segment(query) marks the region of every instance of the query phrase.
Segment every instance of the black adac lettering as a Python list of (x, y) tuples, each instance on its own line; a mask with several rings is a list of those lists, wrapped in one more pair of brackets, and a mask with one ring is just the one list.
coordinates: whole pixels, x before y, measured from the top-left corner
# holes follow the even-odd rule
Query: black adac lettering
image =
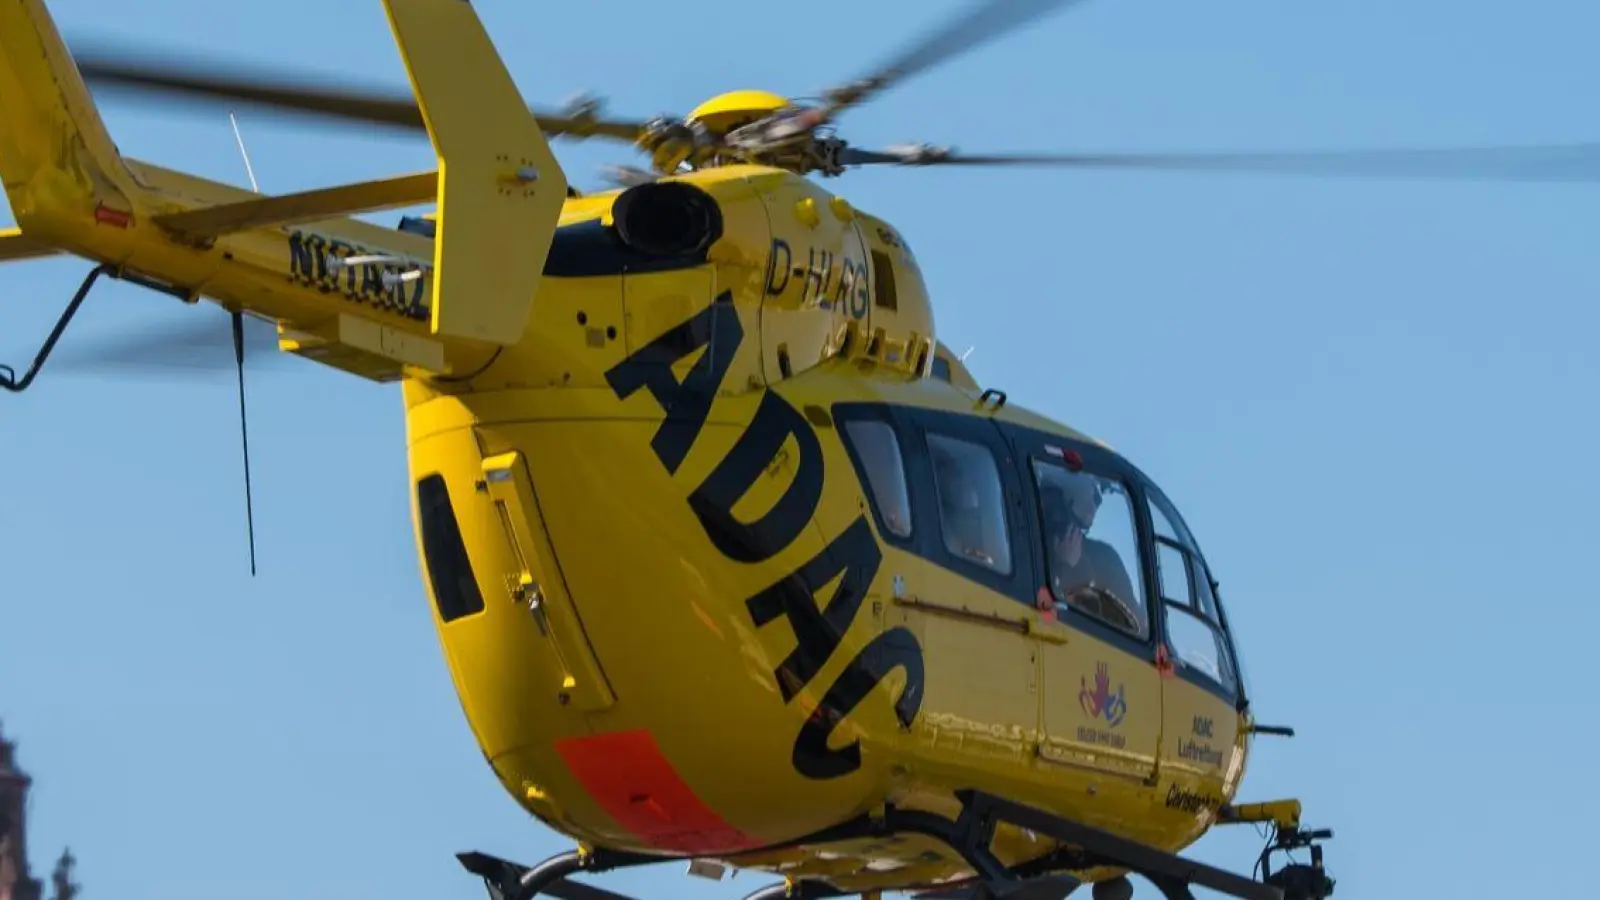
[(1214, 748), (1209, 744), (1198, 741), (1179, 738), (1178, 743), (1178, 756), (1183, 759), (1202, 763), (1214, 767), (1221, 767), (1224, 759), (1223, 752)]
[[(641, 388), (647, 388), (666, 415), (652, 440), (652, 448), (669, 474), (675, 474), (703, 428), (716, 393), (741, 344), (744, 333), (732, 301), (731, 291), (727, 291), (694, 317), (667, 331), (617, 364), (605, 376), (617, 398), (625, 399)], [(707, 349), (680, 384), (672, 371), (673, 364), (703, 346)]]
[(846, 257), (841, 259), (839, 266), (840, 270), (838, 280), (830, 298), (830, 305), (836, 308), (847, 310), (851, 316), (855, 316), (851, 301), (852, 287), (855, 277), (855, 264), (850, 258)]
[(1170, 787), (1165, 799), (1165, 806), (1170, 809), (1179, 810), (1186, 813), (1195, 814), (1220, 808), (1222, 799), (1214, 794), (1194, 792), (1175, 784)]
[[(779, 238), (772, 238), (765, 282), (765, 292), (767, 296), (778, 296), (787, 288), (790, 279), (793, 260), (793, 254), (787, 242)], [(781, 274), (781, 281), (777, 280)]]
[(793, 265), (796, 253), (785, 240), (772, 238), (764, 284), (765, 296), (779, 296), (788, 288), (793, 277), (801, 278), (800, 296), (797, 302), (802, 306), (813, 303), (824, 309), (837, 309), (856, 319), (865, 318), (868, 312), (869, 298), (868, 268), (865, 262), (842, 257), (833, 250), (816, 247), (802, 247), (806, 262), (804, 266)]
[[(368, 263), (359, 266), (361, 282), (360, 292), (369, 296), (375, 296), (398, 293), (398, 289), (391, 289), (383, 283), (383, 268), (376, 263)], [(351, 271), (352, 281), (355, 277), (355, 272), (353, 267)], [(416, 283), (422, 283), (419, 278)]]
[(297, 230), (288, 233), (289, 279), (317, 288), (325, 293), (337, 293), (350, 300), (371, 305), (419, 321), (429, 320), (430, 312), (425, 302), (428, 268), (422, 265), (417, 273), (408, 267), (394, 264), (365, 262), (355, 265), (329, 267), (329, 257), (348, 258), (354, 256), (381, 255), (349, 242)]
[[(687, 500), (711, 543), (729, 560), (753, 564), (775, 557), (807, 531), (820, 502), (825, 478), (825, 463), (817, 433), (787, 400), (770, 390), (763, 393), (750, 425)], [(864, 513), (816, 555), (746, 600), (746, 609), (757, 629), (785, 617), (795, 636), (796, 646), (772, 672), (785, 703), (792, 702), (832, 659), (858, 616), (884, 557)], [(745, 336), (728, 291), (722, 294), (706, 309), (634, 353), (605, 374), (619, 400), (647, 388), (666, 415), (651, 443), (667, 472), (675, 474), (702, 431), (715, 396)], [(895, 714), (902, 727), (910, 728), (921, 708), (925, 676), (922, 651), (912, 631), (896, 627), (873, 638), (846, 665), (798, 733), (792, 748), (792, 765), (802, 776), (815, 779), (839, 778), (861, 768), (859, 744), (831, 750), (827, 743), (835, 728), (896, 668), (906, 673), (906, 687), (895, 702)], [(794, 475), (782, 497), (754, 523), (739, 522), (731, 510), (774, 465), (791, 437), (799, 448)], [(769, 293), (787, 286), (787, 269), (781, 285), (776, 282), (777, 258), (790, 259), (788, 246), (775, 241), (766, 284)], [(702, 347), (707, 349), (681, 383), (673, 373), (672, 365)], [(831, 600), (819, 607), (817, 591), (834, 584)], [(811, 274), (820, 291), (831, 284), (818, 269)], [(865, 266), (853, 278), (865, 291)]]
[[(758, 629), (780, 618), (787, 618), (795, 636), (796, 648), (775, 668), (774, 677), (787, 704), (807, 686), (837, 650), (860, 611), (867, 592), (880, 567), (882, 555), (865, 516), (860, 516), (822, 551), (791, 574), (747, 601), (747, 609)], [(921, 707), (924, 679), (923, 656), (914, 635), (906, 628), (898, 627), (875, 636), (848, 663), (801, 728), (792, 748), (792, 766), (805, 777), (826, 780), (846, 775), (860, 768), (860, 749), (856, 742), (836, 750), (828, 747), (829, 738), (839, 722), (849, 715), (894, 669), (902, 669), (908, 681), (894, 708), (901, 727), (910, 727)], [(833, 582), (836, 586), (825, 608), (818, 609), (815, 592)]]
[[(907, 679), (905, 687), (895, 706), (896, 717), (903, 728), (909, 728), (921, 707), (924, 679), (923, 659), (920, 647), (910, 629), (900, 626), (877, 635), (863, 647), (836, 680), (804, 724), (793, 746), (791, 763), (802, 776), (819, 780), (840, 777), (860, 768), (860, 750), (858, 740), (836, 750), (827, 745), (838, 723), (849, 714), (896, 668), (903, 669)], [(865, 525), (865, 518), (856, 520)]]
[[(764, 627), (782, 616), (788, 619), (796, 640), (796, 648), (774, 669), (774, 677), (786, 704), (804, 689), (832, 656), (857, 615), (883, 558), (864, 517), (859, 518), (808, 562), (747, 600), (746, 607), (756, 628)], [(824, 611), (818, 608), (814, 593), (837, 578), (837, 585)]]
[(802, 305), (808, 302), (814, 297), (820, 300), (825, 296), (824, 292), (830, 263), (828, 251), (820, 251), (816, 248), (809, 248), (807, 253), (808, 257), (808, 264), (804, 272), (804, 279), (801, 300)]
[(320, 242), (314, 235), (306, 235), (298, 231), (289, 234), (288, 240), (290, 255), (290, 274), (292, 278), (306, 282), (316, 281), (325, 276), (326, 272), (325, 263)]
[(840, 301), (848, 304), (848, 312), (851, 317), (857, 319), (866, 318), (868, 311), (868, 293), (867, 288), (868, 276), (865, 262), (853, 262), (847, 259), (844, 264), (847, 278), (841, 279), (840, 288)]
[[(328, 281), (329, 290), (339, 291), (347, 296), (359, 296), (356, 267), (346, 266), (334, 271)], [(344, 259), (358, 254), (357, 248), (353, 245), (337, 239), (333, 239), (327, 242), (326, 254)]]
[(866, 262), (863, 260), (858, 267), (858, 275), (854, 288), (854, 295), (852, 299), (852, 309), (860, 309), (860, 315), (856, 318), (865, 318), (868, 310), (872, 288), (871, 280)]
[[(821, 498), (824, 474), (821, 448), (817, 436), (801, 414), (777, 393), (765, 392), (750, 424), (729, 452), (688, 500), (713, 544), (728, 558), (746, 564), (770, 559), (792, 543), (809, 524)], [(793, 478), (782, 496), (762, 518), (746, 525), (733, 516), (731, 508), (755, 486), (759, 478), (773, 463), (789, 437), (794, 437), (800, 452)]]
[[(432, 317), (425, 303), (425, 297), (426, 281), (420, 277), (411, 282), (411, 296), (408, 308), (411, 316), (426, 321)], [(396, 287), (397, 295), (404, 291), (404, 282)]]

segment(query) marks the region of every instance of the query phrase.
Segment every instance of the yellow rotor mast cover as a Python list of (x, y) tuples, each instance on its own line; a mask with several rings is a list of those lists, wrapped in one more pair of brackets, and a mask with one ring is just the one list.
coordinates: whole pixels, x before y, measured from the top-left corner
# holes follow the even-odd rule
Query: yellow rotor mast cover
[[(734, 130), (758, 121), (793, 105), (788, 99), (771, 92), (751, 89), (725, 92), (702, 102), (683, 119), (683, 125), (701, 129), (720, 138)], [(673, 174), (685, 163), (698, 168), (725, 161), (716, 149), (694, 147), (691, 141), (666, 141), (644, 148), (652, 155), (652, 165), (658, 173)]]
[(685, 119), (689, 122), (699, 122), (711, 131), (722, 134), (770, 115), (791, 105), (788, 99), (770, 92), (758, 90), (736, 90), (718, 95), (707, 100), (691, 111)]

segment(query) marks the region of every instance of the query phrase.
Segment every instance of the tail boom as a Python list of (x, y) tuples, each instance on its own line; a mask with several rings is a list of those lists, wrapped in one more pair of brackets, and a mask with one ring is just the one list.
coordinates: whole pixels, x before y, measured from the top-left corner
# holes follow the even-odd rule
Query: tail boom
[[(142, 271), (158, 275), (187, 267), (192, 279), (181, 283), (227, 307), (244, 309), (280, 322), (281, 348), (372, 380), (393, 381), (408, 374), (449, 375), (478, 368), (492, 356), (496, 348), (482, 341), (440, 338), (430, 331), (434, 246), (428, 237), (332, 214), (303, 221), (305, 198), (350, 196), (350, 210), (389, 207), (415, 197), (398, 195), (432, 183), (432, 175), (408, 176), (281, 197), (262, 198), (246, 190), (131, 159), (127, 162), (142, 184), (167, 207), (145, 228), (158, 233), (148, 251), (135, 257)], [(253, 227), (237, 227), (257, 215), (280, 221)], [(274, 211), (301, 206), (300, 216)]]
[(60, 251), (47, 242), (38, 240), (30, 235), (25, 234), (18, 228), (0, 229), (0, 262), (37, 258), (54, 255)]

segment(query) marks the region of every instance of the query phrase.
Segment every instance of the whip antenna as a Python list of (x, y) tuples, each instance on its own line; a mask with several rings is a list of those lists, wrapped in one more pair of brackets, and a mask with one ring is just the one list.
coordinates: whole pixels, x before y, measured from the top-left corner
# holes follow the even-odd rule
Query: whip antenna
[(242, 314), (236, 310), (231, 313), (233, 342), (238, 376), (239, 402), (247, 519), (247, 528), (252, 576), (256, 575), (256, 559), (253, 523), (253, 510), (244, 383)]
[(259, 189), (247, 151), (234, 112), (230, 110), (229, 116), (236, 142), (241, 153), (248, 178), (253, 192), (259, 193)]
[[(237, 374), (247, 522), (251, 575), (255, 576), (257, 572), (253, 519), (253, 505), (247, 423), (244, 376), (243, 316), (241, 310), (233, 308), (230, 312), (233, 343)], [(233, 131), (253, 192), (261, 193), (234, 112), (230, 110), (229, 116)]]

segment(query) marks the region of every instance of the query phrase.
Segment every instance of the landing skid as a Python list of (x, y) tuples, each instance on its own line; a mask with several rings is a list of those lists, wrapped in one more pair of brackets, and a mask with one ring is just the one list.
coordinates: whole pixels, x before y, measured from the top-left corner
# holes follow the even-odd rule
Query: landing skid
[[(889, 808), (880, 816), (853, 820), (780, 847), (898, 834), (919, 834), (935, 838), (957, 851), (976, 874), (962, 885), (927, 885), (923, 897), (968, 900), (1060, 900), (1079, 885), (1059, 871), (1104, 866), (1126, 869), (1147, 879), (1169, 900), (1195, 900), (1191, 886), (1200, 886), (1240, 900), (1322, 900), (1332, 894), (1332, 882), (1323, 874), (1321, 848), (1315, 841), (1331, 836), (1331, 832), (1294, 832), (1281, 836), (1273, 849), (1311, 848), (1312, 866), (1290, 866), (1260, 882), (983, 792), (964, 791), (957, 794), (964, 808), (955, 821), (928, 813)], [(533, 900), (537, 896), (562, 900), (633, 900), (622, 895), (566, 879), (574, 874), (665, 862), (673, 858), (598, 850), (563, 853), (530, 868), (477, 852), (457, 854), (463, 866), (484, 879), (491, 900)], [(1008, 869), (989, 849), (997, 826), (1004, 823), (1050, 837), (1072, 848)], [(841, 891), (820, 880), (804, 880), (769, 886), (747, 896), (744, 900), (815, 900), (853, 896), (876, 898), (878, 894)]]
[(468, 871), (483, 878), (490, 900), (529, 900), (540, 896), (551, 897), (557, 900), (633, 900), (625, 896), (584, 884), (567, 880), (567, 876), (587, 871), (597, 873), (623, 867), (662, 862), (660, 857), (648, 857), (599, 849), (590, 852), (572, 851), (554, 856), (532, 867), (525, 866), (475, 851), (458, 853), (457, 858)]

